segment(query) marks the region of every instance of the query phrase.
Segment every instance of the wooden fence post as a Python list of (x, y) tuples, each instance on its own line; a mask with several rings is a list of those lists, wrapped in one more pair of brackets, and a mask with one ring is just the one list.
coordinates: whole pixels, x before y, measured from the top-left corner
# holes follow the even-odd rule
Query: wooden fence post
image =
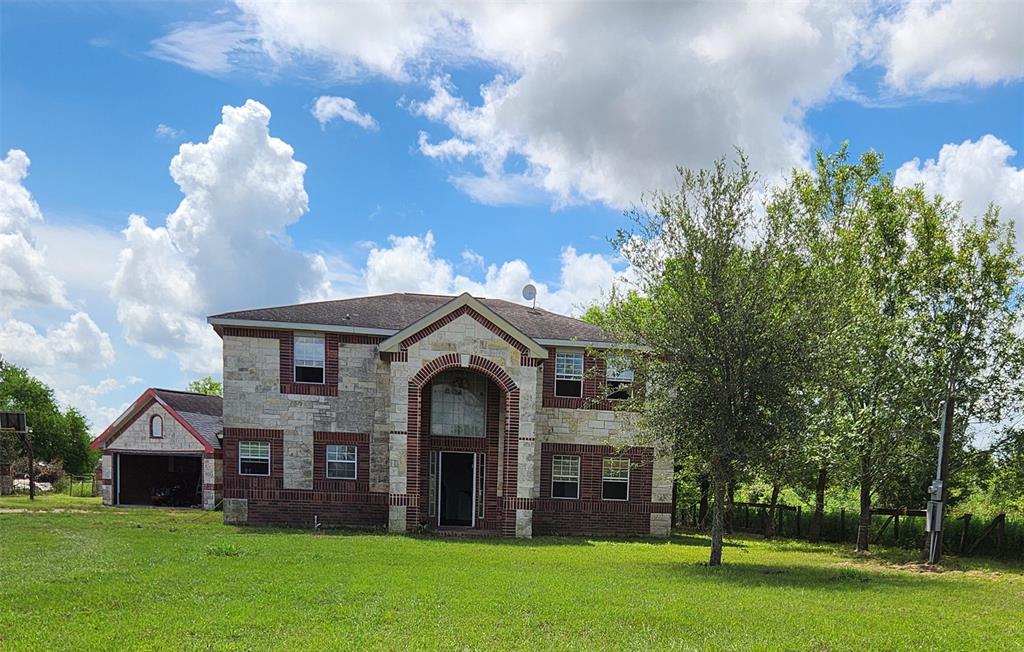
[(797, 506), (796, 517), (796, 538), (801, 538), (801, 517), (802, 511), (801, 506)]
[(845, 542), (846, 540), (845, 512), (845, 508), (841, 508), (840, 513), (840, 542)]

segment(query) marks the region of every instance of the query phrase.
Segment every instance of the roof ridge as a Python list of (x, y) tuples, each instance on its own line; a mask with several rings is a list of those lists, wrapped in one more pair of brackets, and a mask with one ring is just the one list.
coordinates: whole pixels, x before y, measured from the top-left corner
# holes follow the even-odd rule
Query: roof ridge
[(151, 387), (150, 390), (157, 392), (164, 392), (188, 395), (222, 399), (222, 396), (208, 394), (186, 390), (171, 389), (165, 388)]

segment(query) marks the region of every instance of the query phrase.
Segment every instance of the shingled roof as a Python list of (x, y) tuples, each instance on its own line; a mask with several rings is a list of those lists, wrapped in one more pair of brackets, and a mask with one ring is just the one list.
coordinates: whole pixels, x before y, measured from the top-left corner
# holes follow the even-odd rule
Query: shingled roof
[[(389, 294), (230, 312), (210, 316), (211, 323), (221, 323), (225, 320), (351, 327), (361, 329), (377, 329), (383, 334), (394, 334), (456, 298), (452, 296), (404, 293)], [(499, 299), (477, 298), (480, 302), (528, 336), (541, 343), (545, 340), (575, 340), (583, 342), (608, 343), (614, 341), (601, 328), (578, 319), (541, 309)]]
[(198, 433), (212, 448), (221, 448), (219, 436), (223, 429), (222, 423), (223, 403), (221, 396), (212, 396), (185, 391), (154, 388), (153, 391)]

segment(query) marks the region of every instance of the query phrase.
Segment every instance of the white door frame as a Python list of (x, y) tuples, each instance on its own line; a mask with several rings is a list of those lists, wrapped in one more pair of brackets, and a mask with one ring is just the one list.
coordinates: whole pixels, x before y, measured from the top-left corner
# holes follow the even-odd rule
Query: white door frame
[(478, 453), (474, 451), (450, 451), (440, 450), (438, 453), (438, 464), (436, 481), (437, 507), (437, 527), (444, 527), (441, 523), (442, 514), (441, 491), (441, 485), (443, 474), (443, 459), (445, 454), (459, 454), (472, 456), (471, 471), (472, 476), (471, 489), (471, 523), (470, 528), (475, 527), (477, 510), (476, 509), (477, 487), (477, 469)]

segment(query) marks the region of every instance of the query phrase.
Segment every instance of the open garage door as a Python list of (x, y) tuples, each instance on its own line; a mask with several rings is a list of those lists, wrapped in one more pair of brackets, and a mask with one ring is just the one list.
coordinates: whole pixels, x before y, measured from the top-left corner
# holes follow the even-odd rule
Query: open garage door
[(183, 507), (202, 506), (202, 455), (142, 454), (132, 454), (118, 453), (115, 460), (115, 475), (116, 505), (170, 506)]

